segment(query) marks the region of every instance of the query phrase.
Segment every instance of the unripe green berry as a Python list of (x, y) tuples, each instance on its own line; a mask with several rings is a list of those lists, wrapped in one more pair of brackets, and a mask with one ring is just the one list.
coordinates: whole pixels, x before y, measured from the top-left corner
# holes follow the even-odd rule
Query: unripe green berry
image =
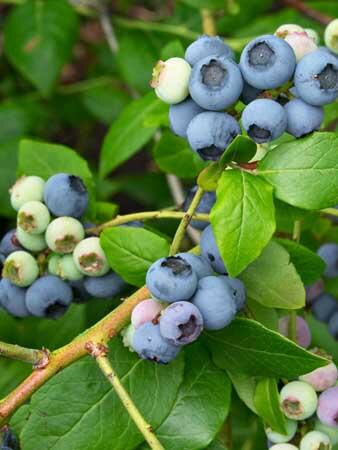
[(105, 274), (109, 271), (109, 267), (107, 259), (101, 246), (100, 241), (98, 237), (91, 237), (81, 241), (76, 247), (73, 254), (75, 264), (79, 271), (88, 276), (92, 276), (96, 277), (101, 276)]
[(10, 190), (10, 198), (11, 204), (14, 209), (18, 211), (24, 204), (30, 201), (42, 201), (45, 182), (42, 178), (35, 176), (24, 176), (19, 179), (16, 182)]
[(48, 259), (48, 272), (53, 275), (58, 276), (60, 271), (59, 267), (62, 256), (57, 254), (52, 254)]
[(267, 437), (271, 443), (285, 443), (290, 441), (295, 435), (296, 434), (298, 425), (296, 421), (288, 420), (286, 420), (286, 426), (287, 434), (285, 435), (274, 431), (270, 428), (266, 428), (265, 430)]
[(189, 94), (188, 87), (191, 68), (187, 61), (182, 58), (175, 57), (169, 59), (166, 61), (159, 61), (156, 65), (153, 70), (151, 85), (155, 90), (156, 95), (164, 102), (170, 104), (175, 104), (183, 101)]
[(50, 214), (48, 209), (42, 202), (36, 201), (29, 201), (22, 206), (19, 210), (17, 220), (17, 225), (23, 230), (27, 233), (34, 234), (39, 234), (43, 233), (46, 229), (50, 221)]
[(44, 234), (33, 234), (27, 233), (22, 229), (19, 226), (16, 231), (16, 235), (17, 239), (22, 246), (26, 249), (33, 252), (40, 252), (44, 250), (47, 246)]
[(321, 422), (320, 422), (317, 418), (314, 427), (314, 431), (319, 431), (325, 434), (330, 438), (332, 445), (334, 445), (338, 444), (338, 427), (337, 427), (326, 425)]
[(83, 278), (83, 274), (78, 270), (75, 264), (72, 254), (70, 254), (62, 256), (59, 262), (59, 271), (58, 275), (62, 278), (66, 280), (72, 281), (76, 281), (81, 279)]
[(277, 444), (270, 447), (270, 450), (300, 450), (297, 447), (291, 444), (285, 443), (281, 443), (283, 444)]
[(317, 431), (312, 431), (308, 433), (307, 433), (302, 439), (300, 443), (300, 450), (331, 450), (332, 448), (332, 444), (330, 439), (329, 436), (321, 432)]
[(135, 351), (132, 344), (134, 335), (135, 333), (135, 329), (133, 325), (131, 324), (128, 325), (128, 326), (124, 328), (121, 332), (123, 345), (128, 348), (131, 352), (135, 352)]
[(334, 19), (334, 20), (330, 22), (327, 26), (325, 30), (324, 37), (325, 44), (329, 49), (330, 50), (335, 53), (338, 54), (338, 19)]
[(83, 226), (79, 221), (71, 217), (59, 217), (51, 222), (47, 228), (46, 233), (46, 241), (49, 248), (53, 251), (59, 253), (71, 253), (79, 242), (84, 238), (85, 234)]
[(298, 420), (304, 420), (313, 415), (316, 410), (318, 402), (317, 394), (316, 393), (312, 386), (307, 383), (300, 381), (294, 381), (285, 385), (280, 392), (280, 404), (284, 413), (289, 419)]
[(11, 283), (16, 285), (20, 287), (25, 287), (29, 286), (36, 280), (39, 275), (39, 268), (37, 262), (33, 256), (29, 253), (24, 251), (16, 251), (9, 255), (4, 264), (2, 274), (3, 278), (7, 278)]
[(304, 30), (302, 27), (296, 24), (284, 24), (280, 26), (279, 26), (275, 32), (274, 34), (278, 37), (284, 39), (288, 34), (296, 32), (303, 32)]

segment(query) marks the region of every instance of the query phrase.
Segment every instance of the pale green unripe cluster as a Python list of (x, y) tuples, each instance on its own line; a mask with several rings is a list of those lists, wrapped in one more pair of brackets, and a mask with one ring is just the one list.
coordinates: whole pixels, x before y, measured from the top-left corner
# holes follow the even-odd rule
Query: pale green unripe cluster
[(26, 232), (19, 227), (18, 227), (16, 231), (16, 236), (20, 244), (26, 249), (30, 251), (35, 253), (43, 251), (47, 246), (44, 234), (31, 234)]
[(35, 235), (44, 233), (50, 221), (50, 214), (48, 209), (42, 202), (38, 201), (30, 201), (21, 206), (18, 212), (17, 221), (17, 226), (27, 233), (33, 234)]
[(26, 203), (30, 201), (43, 201), (43, 195), (45, 182), (42, 178), (35, 176), (24, 176), (17, 180), (16, 182), (10, 190), (10, 199), (12, 207), (17, 211)]
[(164, 102), (170, 104), (176, 104), (182, 102), (187, 97), (189, 92), (188, 89), (191, 67), (183, 58), (174, 57), (169, 59), (166, 61), (159, 61), (153, 69), (153, 75), (151, 85), (155, 90), (156, 95)]
[(16, 251), (9, 255), (4, 264), (2, 275), (5, 279), (6, 278), (13, 284), (20, 287), (26, 287), (32, 284), (36, 280), (39, 275), (39, 268), (36, 260), (30, 253), (23, 251)]
[(100, 239), (97, 237), (91, 237), (83, 240), (77, 245), (74, 251), (73, 255), (75, 264), (78, 270), (85, 275), (89, 276), (98, 277), (106, 274), (109, 270), (109, 265), (107, 259), (103, 250), (100, 244)]
[(305, 420), (314, 414), (317, 408), (318, 400), (316, 392), (310, 384), (300, 381), (294, 381), (285, 385), (280, 392), (280, 406), (286, 417), (293, 420)]
[(78, 270), (75, 264), (74, 259), (72, 254), (60, 255), (54, 254), (49, 258), (48, 265), (48, 270), (50, 274), (58, 276), (65, 280), (71, 281), (75, 281), (79, 280), (83, 278), (83, 274)]
[(270, 450), (300, 450), (297, 447), (291, 444), (285, 443), (281, 443), (283, 444), (277, 444), (270, 447)]
[(71, 253), (79, 242), (84, 238), (85, 234), (83, 226), (78, 220), (71, 217), (60, 217), (53, 220), (49, 225), (46, 231), (46, 241), (49, 248), (53, 251), (59, 253)]

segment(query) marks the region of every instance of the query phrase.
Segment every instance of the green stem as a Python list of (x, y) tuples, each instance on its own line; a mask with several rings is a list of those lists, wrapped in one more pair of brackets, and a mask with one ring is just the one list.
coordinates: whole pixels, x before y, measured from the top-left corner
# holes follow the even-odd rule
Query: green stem
[[(86, 230), (88, 234), (98, 234), (102, 231), (107, 228), (124, 224), (129, 222), (136, 221), (141, 221), (153, 219), (181, 219), (185, 217), (188, 213), (176, 211), (164, 210), (162, 211), (153, 211), (141, 212), (124, 215), (119, 215), (110, 221), (107, 222), (96, 227), (93, 227)], [(194, 214), (189, 220), (193, 218), (194, 220), (209, 221), (209, 214)]]
[[(289, 337), (292, 341), (297, 342), (297, 313), (295, 310), (291, 310), (289, 314), (289, 320), (288, 331)], [(301, 221), (297, 219), (294, 223), (293, 233), (292, 237), (294, 241), (298, 243), (300, 242), (301, 232)]]
[(206, 34), (210, 36), (214, 36), (217, 34), (215, 22), (212, 12), (208, 9), (207, 8), (203, 8), (201, 9), (201, 13), (203, 32)]
[(332, 208), (325, 208), (327, 209), (322, 209), (321, 212), (326, 214), (338, 217), (338, 209)]
[(301, 230), (301, 221), (299, 220), (297, 220), (294, 222), (293, 235), (292, 237), (294, 241), (298, 243), (300, 242)]
[(156, 436), (153, 431), (151, 425), (147, 423), (136, 406), (128, 393), (125, 389), (118, 376), (114, 370), (107, 356), (104, 354), (96, 357), (96, 361), (99, 367), (107, 379), (113, 387), (121, 402), (149, 445), (152, 450), (165, 450)]
[(195, 211), (199, 204), (204, 193), (204, 191), (200, 186), (195, 194), (187, 211), (183, 215), (182, 219), (178, 227), (171, 245), (170, 251), (170, 255), (174, 255), (178, 252), (183, 238), (186, 230), (192, 218), (197, 218), (201, 215), (199, 214), (194, 215)]
[(40, 368), (44, 367), (48, 364), (49, 358), (49, 354), (48, 350), (41, 350), (25, 348), (20, 346), (7, 343), (3, 342), (0, 342), (0, 356), (2, 356), (11, 359), (19, 360), (28, 363), (32, 364), (36, 368)]

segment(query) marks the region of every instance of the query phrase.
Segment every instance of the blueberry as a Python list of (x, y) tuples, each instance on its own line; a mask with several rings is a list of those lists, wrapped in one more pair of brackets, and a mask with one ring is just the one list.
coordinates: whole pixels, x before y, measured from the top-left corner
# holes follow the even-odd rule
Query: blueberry
[(46, 229), (50, 221), (50, 215), (49, 211), (45, 205), (41, 202), (37, 201), (30, 201), (21, 206), (18, 212), (17, 221), (17, 225), (23, 230), (28, 233), (33, 234), (39, 234), (43, 233)]
[(241, 280), (227, 276), (223, 276), (221, 277), (220, 277), (227, 286), (232, 290), (233, 296), (234, 299), (237, 307), (237, 311), (239, 311), (243, 310), (246, 302), (246, 290), (244, 285)]
[(69, 254), (68, 254), (61, 257), (58, 262), (58, 269), (56, 275), (60, 276), (62, 279), (71, 281), (75, 281), (79, 280), (83, 278), (83, 274), (78, 270), (75, 264), (73, 257), (73, 255)]
[(125, 287), (125, 283), (115, 272), (110, 272), (105, 275), (98, 277), (86, 277), (84, 281), (84, 286), (87, 292), (91, 295), (96, 298), (103, 298), (110, 299), (120, 294)]
[(271, 443), (284, 443), (288, 442), (293, 439), (297, 431), (298, 425), (296, 421), (294, 421), (287, 419), (286, 422), (286, 426), (287, 434), (282, 434), (272, 430), (271, 428), (266, 428), (265, 431), (267, 437)]
[(79, 242), (74, 250), (73, 256), (75, 264), (79, 271), (88, 276), (97, 277), (105, 275), (110, 270), (109, 265), (107, 259), (103, 250), (100, 244), (100, 239), (97, 237), (89, 237)]
[(133, 339), (133, 348), (138, 353), (141, 358), (165, 364), (175, 359), (179, 352), (180, 347), (173, 345), (164, 339), (161, 335), (159, 325), (148, 322), (138, 328), (135, 332)]
[(211, 266), (208, 261), (205, 257), (199, 255), (195, 255), (191, 253), (180, 253), (175, 256), (178, 256), (184, 259), (189, 264), (190, 264), (198, 279), (200, 279), (210, 275), (213, 275), (214, 272)]
[(330, 437), (332, 444), (333, 445), (334, 445), (338, 444), (338, 427), (334, 426), (330, 426), (322, 424), (317, 418), (314, 425), (314, 429), (317, 431), (320, 431), (324, 433)]
[(319, 129), (323, 120), (324, 113), (322, 108), (310, 105), (306, 103), (300, 99), (293, 99), (287, 103), (284, 107), (287, 115), (287, 126), (286, 131), (292, 135), (298, 138), (308, 134), (314, 131)]
[(241, 55), (240, 62), (240, 68), (245, 81), (252, 86), (263, 90), (270, 89), (274, 89), (281, 86), (289, 80), (293, 75), (296, 64), (296, 60), (295, 55), (291, 47), (284, 40), (272, 35), (264, 35), (252, 40), (244, 49)]
[(317, 431), (310, 431), (302, 437), (300, 444), (300, 450), (312, 450), (317, 449), (332, 450), (332, 447), (330, 438), (325, 433)]
[(129, 351), (134, 352), (135, 352), (134, 348), (133, 347), (133, 340), (135, 332), (135, 329), (133, 325), (131, 324), (128, 325), (128, 326), (124, 328), (121, 332), (123, 345), (129, 349)]
[(60, 253), (71, 253), (79, 242), (84, 239), (85, 234), (83, 226), (78, 220), (72, 217), (59, 217), (53, 220), (49, 225), (46, 231), (46, 241), (49, 248), (53, 251)]
[(309, 28), (305, 28), (304, 30), (310, 39), (312, 39), (315, 44), (318, 45), (320, 40), (319, 37), (318, 32), (313, 29)]
[(169, 59), (166, 61), (159, 61), (153, 69), (151, 85), (155, 90), (156, 95), (164, 102), (170, 104), (176, 104), (181, 102), (187, 98), (189, 92), (188, 91), (189, 78), (191, 73), (191, 66), (182, 58), (175, 57)]
[(32, 315), (39, 317), (44, 317), (52, 319), (57, 319), (63, 315), (64, 315), (71, 303), (73, 298), (72, 289), (66, 282), (55, 276), (51, 275), (47, 275), (37, 280), (27, 289), (26, 298), (26, 304), (27, 308)]
[(162, 336), (169, 342), (174, 345), (185, 345), (195, 341), (199, 336), (203, 328), (203, 318), (198, 308), (189, 302), (181, 301), (183, 302), (175, 302), (169, 305), (163, 312), (160, 319), (160, 331)]
[(306, 286), (305, 285), (306, 293), (306, 302), (309, 306), (310, 305), (323, 293), (324, 287), (324, 283), (322, 279), (320, 279), (310, 285)]
[(324, 293), (317, 298), (312, 306), (312, 312), (315, 318), (323, 322), (328, 323), (330, 319), (338, 310), (338, 303), (332, 295)]
[(325, 277), (334, 278), (338, 276), (338, 245), (333, 243), (325, 243), (317, 250), (317, 254), (322, 258), (326, 265), (326, 268), (324, 273)]
[[(5, 446), (11, 450), (19, 450), (19, 444), (17, 439), (13, 432), (9, 429), (8, 429), (4, 432), (2, 445)], [(1, 450), (5, 450), (3, 447)]]
[(2, 273), (2, 276), (7, 279), (12, 283), (20, 287), (26, 287), (30, 285), (35, 281), (39, 274), (39, 268), (37, 262), (33, 256), (27, 252), (23, 251), (17, 251), (10, 254), (5, 261)]
[(320, 421), (325, 425), (336, 427), (338, 427), (338, 386), (336, 386), (328, 389), (320, 394), (319, 398), (317, 411), (317, 415)]
[(18, 227), (16, 231), (16, 237), (19, 243), (26, 249), (34, 253), (44, 251), (47, 247), (47, 245), (44, 234), (31, 234), (26, 232), (19, 227)]
[(300, 32), (296, 32), (290, 33), (285, 37), (285, 41), (291, 46), (294, 52), (296, 57), (296, 61), (299, 62), (303, 56), (316, 50), (317, 50), (317, 46), (313, 39), (311, 39), (305, 31)]
[(298, 64), (295, 72), (294, 83), (299, 95), (305, 102), (315, 106), (320, 106), (334, 102), (338, 95), (338, 61), (336, 57), (323, 50), (319, 49), (304, 56)]
[(313, 415), (317, 407), (318, 401), (316, 392), (311, 385), (301, 381), (292, 381), (283, 387), (280, 393), (280, 405), (287, 418), (294, 420), (304, 420)]
[(192, 299), (192, 303), (198, 308), (203, 318), (204, 326), (205, 330), (218, 330), (223, 328), (230, 324), (235, 318), (237, 310), (237, 306), (235, 302), (232, 289), (222, 280), (222, 277), (208, 276), (199, 280), (197, 292)]
[(197, 277), (190, 264), (184, 259), (178, 256), (170, 256), (172, 257), (162, 258), (152, 264), (148, 270), (146, 277), (146, 284), (150, 292), (156, 299), (170, 303), (182, 300), (189, 300), (195, 292), (197, 287)]
[(0, 283), (0, 305), (10, 314), (17, 317), (21, 318), (29, 316), (29, 312), (26, 306), (25, 298), (26, 294), (26, 289), (13, 285), (10, 281), (6, 279), (2, 279)]
[(321, 392), (335, 385), (337, 381), (338, 377), (338, 371), (336, 366), (332, 361), (331, 363), (323, 367), (318, 368), (311, 372), (306, 374), (299, 377), (300, 380), (306, 382), (312, 386), (317, 392)]
[(303, 32), (304, 30), (302, 27), (297, 24), (284, 24), (280, 26), (279, 26), (275, 32), (274, 34), (278, 37), (281, 38), (285, 38), (288, 34), (296, 32)]
[(243, 79), (239, 67), (233, 60), (229, 59), (225, 56), (220, 56), (212, 55), (204, 58), (196, 63), (192, 70), (189, 82), (189, 91), (192, 98), (195, 102), (203, 108), (208, 110), (219, 111), (227, 108), (237, 102), (241, 94), (243, 87)]
[(190, 122), (196, 115), (204, 111), (201, 107), (194, 102), (190, 97), (182, 102), (170, 106), (169, 111), (169, 119), (171, 130), (177, 135), (183, 138), (187, 138), (187, 129)]
[(244, 82), (244, 84), (241, 96), (240, 98), (243, 103), (247, 105), (257, 98), (263, 91), (250, 85), (246, 82)]
[(24, 176), (18, 179), (14, 185), (10, 190), (10, 198), (11, 204), (14, 209), (18, 211), (24, 204), (30, 201), (43, 201), (43, 193), (45, 185), (45, 181), (41, 178), (36, 176)]
[(150, 322), (158, 318), (164, 306), (159, 302), (153, 299), (146, 299), (136, 305), (132, 312), (131, 317), (131, 322), (134, 328), (137, 329), (146, 322)]
[[(204, 213), (208, 214), (216, 201), (216, 195), (214, 191), (205, 191), (196, 210), (197, 213)], [(196, 193), (198, 186), (195, 186), (191, 189), (190, 189), (186, 198), (183, 205), (183, 211), (187, 211), (190, 205), (192, 200)], [(190, 223), (191, 226), (197, 229), (202, 230), (207, 227), (208, 223), (203, 221), (193, 220)]]
[(69, 284), (72, 289), (73, 293), (73, 302), (81, 304), (89, 301), (93, 298), (92, 297), (87, 291), (84, 286), (84, 278), (82, 278), (82, 279), (74, 281), (69, 281)]
[(248, 135), (257, 143), (264, 143), (276, 139), (283, 134), (287, 126), (287, 115), (285, 109), (280, 104), (273, 100), (267, 99), (257, 99), (247, 105), (242, 114), (242, 124)]
[(0, 253), (5, 256), (7, 257), (8, 256), (12, 253), (16, 251), (22, 250), (22, 248), (20, 245), (16, 236), (16, 231), (17, 230), (13, 229), (9, 231), (3, 236), (3, 237), (0, 243)]
[(334, 338), (338, 340), (338, 311), (336, 311), (330, 319), (328, 323), (328, 328), (329, 332)]
[(200, 247), (202, 256), (208, 259), (213, 269), (217, 272), (221, 274), (227, 274), (227, 270), (221, 257), (218, 249), (212, 229), (210, 224), (203, 232), (201, 236)]
[(283, 444), (276, 444), (271, 447), (270, 446), (270, 450), (300, 450), (297, 447), (291, 444), (285, 443), (281, 443)]
[(63, 216), (68, 216), (78, 218), (84, 214), (88, 205), (89, 198), (87, 189), (81, 178), (74, 175), (63, 173), (58, 173), (47, 180), (44, 191), (44, 201), (52, 214), (58, 217)]
[(199, 114), (193, 118), (188, 127), (187, 135), (190, 146), (192, 150), (198, 153), (203, 160), (218, 160), (226, 148), (241, 131), (238, 122), (231, 116), (225, 113), (208, 111)]
[(185, 54), (185, 58), (192, 67), (195, 64), (200, 60), (204, 58), (213, 55), (218, 56), (223, 56), (234, 59), (234, 54), (231, 48), (224, 43), (223, 39), (218, 36), (214, 36), (202, 35), (200, 37), (187, 47)]
[[(307, 323), (301, 316), (297, 316), (296, 325), (296, 338), (297, 344), (304, 348), (308, 348), (311, 343), (311, 332), (309, 327)], [(287, 316), (280, 317), (279, 322), (279, 332), (286, 337), (290, 336), (289, 335), (289, 320), (290, 318), (288, 314)]]
[(60, 263), (62, 256), (62, 255), (55, 254), (51, 254), (48, 258), (48, 270), (49, 274), (59, 276), (60, 270)]
[(325, 44), (328, 48), (328, 49), (336, 54), (338, 53), (338, 45), (337, 40), (338, 32), (338, 20), (337, 18), (333, 20), (327, 25), (327, 26), (325, 30), (324, 37)]

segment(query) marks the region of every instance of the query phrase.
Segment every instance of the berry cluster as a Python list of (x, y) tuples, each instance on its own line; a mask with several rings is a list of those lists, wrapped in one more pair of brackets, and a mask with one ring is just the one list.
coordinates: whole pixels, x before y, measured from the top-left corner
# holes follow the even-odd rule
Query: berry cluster
[(143, 301), (134, 308), (131, 318), (131, 324), (124, 332), (125, 343), (142, 358), (162, 363), (168, 363), (176, 357), (181, 347), (195, 341), (204, 329), (209, 330), (219, 330), (230, 324), (235, 318), (237, 313), (243, 309), (246, 297), (245, 287), (240, 280), (229, 277), (219, 254), (210, 225), (202, 232), (201, 247), (201, 256), (188, 253), (180, 253), (176, 255), (160, 259), (151, 265), (146, 275), (146, 284), (153, 298)]
[(4, 432), (3, 430), (2, 440), (0, 436), (0, 438), (1, 450), (19, 450), (19, 445), (18, 441), (15, 436), (12, 432), (8, 427), (5, 427)]
[[(336, 385), (338, 377), (338, 370), (334, 363), (331, 363), (326, 366), (315, 370), (302, 376), (298, 380), (290, 382), (283, 387), (280, 392), (280, 406), (287, 419), (286, 425), (287, 433), (286, 435), (278, 433), (270, 428), (266, 428), (266, 433), (269, 443), (271, 449), (276, 450), (298, 449), (298, 447), (287, 443), (291, 441), (296, 442), (300, 442), (299, 449), (304, 450), (322, 449), (331, 450), (333, 446), (338, 443), (338, 386)], [(323, 355), (317, 348), (311, 351), (321, 356), (329, 357), (327, 354)], [(297, 436), (298, 424), (302, 423), (302, 432)], [(304, 429), (311, 430), (304, 434)], [(316, 412), (317, 418), (313, 418)]]
[(257, 143), (265, 143), (276, 139), (286, 132), (298, 138), (320, 128), (323, 118), (323, 105), (334, 102), (338, 95), (338, 58), (325, 47), (316, 47), (318, 38), (313, 30), (305, 30), (293, 24), (280, 26), (274, 35), (263, 35), (249, 42), (242, 52), (239, 64), (236, 63), (234, 53), (223, 41), (220, 37), (201, 36), (186, 49), (185, 59), (174, 57), (164, 62), (160, 60), (155, 67), (151, 84), (159, 98), (170, 104), (169, 119), (172, 131), (177, 135), (187, 139), (192, 150), (205, 160), (218, 160), (226, 148), (237, 135), (241, 134), (241, 128), (236, 118), (242, 108), (236, 109), (233, 118), (233, 107), (239, 99), (246, 105), (241, 114), (241, 124), (246, 133)]
[(11, 204), (17, 212), (17, 227), (6, 234), (0, 242), (0, 257), (3, 264), (2, 277), (0, 284), (0, 306), (15, 317), (25, 317), (30, 315), (55, 319), (63, 315), (73, 301), (82, 302), (94, 297), (101, 298), (110, 298), (120, 292), (124, 283), (115, 273), (111, 272), (98, 237), (85, 237), (85, 227), (80, 220), (86, 211), (88, 204), (88, 191), (80, 178), (70, 174), (60, 173), (49, 178), (46, 182), (41, 177), (29, 176), (20, 178), (10, 191)]

